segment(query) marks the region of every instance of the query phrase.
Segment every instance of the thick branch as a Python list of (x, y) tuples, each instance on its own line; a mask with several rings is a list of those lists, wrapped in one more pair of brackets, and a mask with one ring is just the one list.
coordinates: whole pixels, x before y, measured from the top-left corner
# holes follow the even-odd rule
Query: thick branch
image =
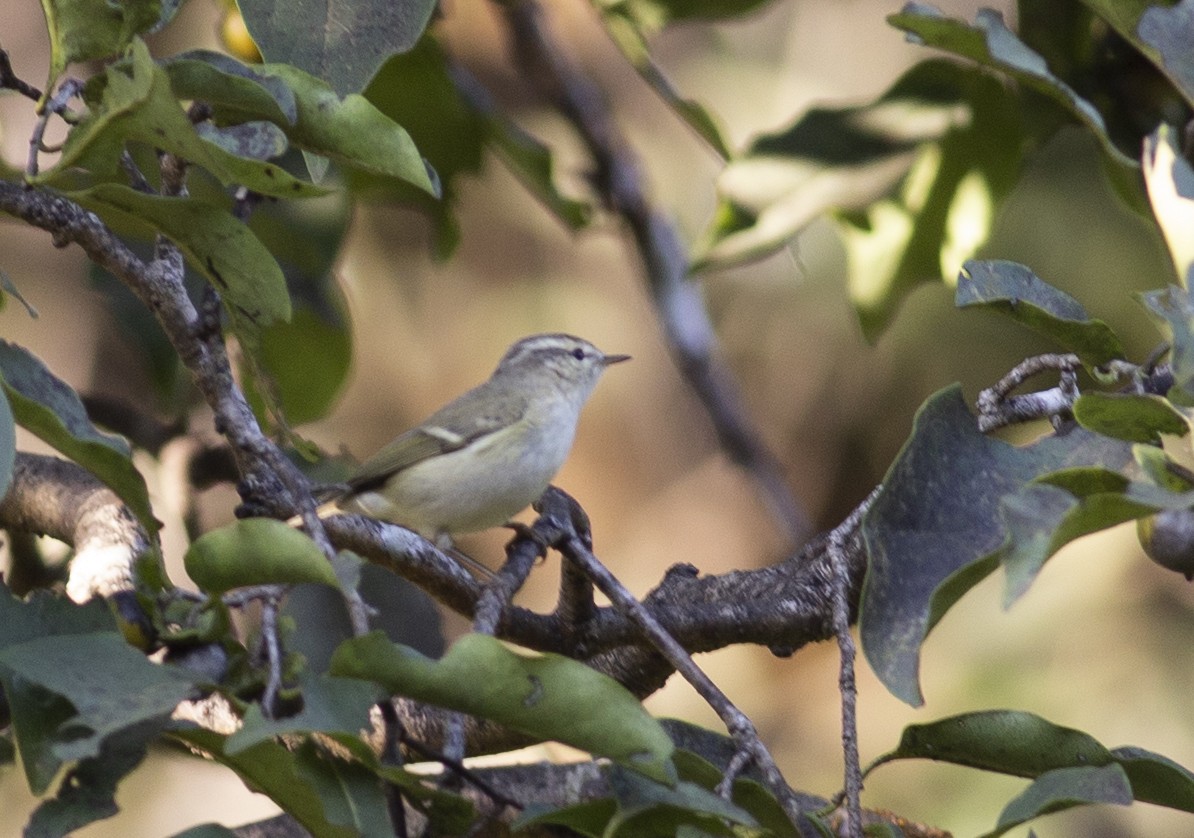
[(47, 456), (17, 453), (10, 489), (0, 503), (0, 527), (50, 536), (72, 545), (75, 550), (67, 586), (67, 594), (78, 603), (97, 595), (107, 597), (133, 588), (133, 571), (136, 561), (151, 548), (147, 534), (117, 495), (88, 472), (74, 463)]

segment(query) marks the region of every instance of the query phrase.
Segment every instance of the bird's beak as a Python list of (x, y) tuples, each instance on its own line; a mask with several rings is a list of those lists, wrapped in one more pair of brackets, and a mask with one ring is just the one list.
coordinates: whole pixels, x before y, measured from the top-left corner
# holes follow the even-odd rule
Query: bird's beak
[(603, 356), (603, 366), (607, 366), (632, 359), (630, 355), (622, 354), (610, 354)]

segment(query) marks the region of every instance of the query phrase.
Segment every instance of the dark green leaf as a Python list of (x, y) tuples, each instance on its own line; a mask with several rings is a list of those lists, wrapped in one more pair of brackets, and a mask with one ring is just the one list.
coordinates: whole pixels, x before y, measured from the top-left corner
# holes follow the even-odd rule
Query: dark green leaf
[(186, 571), (199, 587), (209, 594), (219, 594), (238, 587), (266, 584), (295, 584), (305, 582), (321, 583), (335, 587), (338, 583), (330, 563), (316, 544), (304, 534), (280, 521), (262, 518), (249, 518), (207, 533), (191, 544), (184, 557)]
[(1161, 396), (1114, 393), (1106, 393), (1096, 391), (1080, 395), (1074, 406), (1074, 418), (1085, 428), (1100, 434), (1130, 441), (1145, 443), (1159, 443), (1162, 434), (1185, 436), (1190, 430), (1189, 421), (1168, 401)]
[(194, 826), (181, 832), (175, 834), (172, 838), (237, 838), (237, 833), (227, 827), (217, 823), (207, 823)]
[(331, 674), (374, 681), (394, 693), (492, 720), (529, 735), (552, 739), (616, 760), (648, 776), (666, 782), (673, 778), (669, 759), (673, 745), (657, 721), (650, 717), (635, 698), (616, 682), (575, 661), (552, 654), (520, 655), (492, 637), (470, 634), (455, 642), (443, 658), (436, 662), (410, 649), (390, 642), (379, 632), (344, 642), (332, 658)]
[[(273, 391), (288, 422), (296, 425), (322, 418), (333, 405), (345, 382), (352, 360), (351, 336), (344, 325), (325, 321), (312, 308), (298, 307), (289, 321), (273, 324), (261, 333), (258, 358), (271, 379)], [(260, 388), (253, 386), (250, 395), (251, 400), (259, 398)]]
[[(1140, 748), (1126, 747), (1109, 750), (1087, 733), (1056, 725), (1034, 714), (1016, 711), (998, 710), (968, 713), (906, 728), (896, 749), (877, 759), (875, 766), (899, 759), (924, 758), (1021, 777), (1039, 778), (1061, 770), (1090, 769), (1114, 766), (1119, 767), (1131, 783), (1128, 795), (1112, 802), (1129, 802), (1133, 799), (1194, 812), (1194, 773), (1165, 757)], [(1060, 790), (1073, 781), (1075, 791), (1086, 787), (1096, 791), (1104, 778), (1092, 777), (1093, 786), (1085, 786), (1081, 772), (1058, 778), (1064, 784), (1052, 787)], [(1049, 789), (1051, 782), (1029, 791), (1030, 796)]]
[(1118, 764), (1096, 767), (1085, 766), (1061, 768), (1043, 773), (1023, 792), (1009, 802), (1000, 815), (996, 830), (986, 834), (991, 838), (1001, 835), (1011, 829), (1039, 816), (1083, 805), (1108, 803), (1127, 806), (1132, 803), (1132, 792), (1127, 776)]
[(104, 739), (119, 731), (148, 720), (164, 719), (191, 690), (191, 682), (176, 669), (155, 665), (129, 646), (116, 631), (86, 634), (48, 636), (8, 645), (0, 650), (0, 668), (6, 684), (17, 678), (70, 701), (77, 713), (59, 728), (54, 753), (62, 762), (97, 756)]
[(910, 725), (903, 732), (897, 749), (879, 758), (879, 764), (898, 759), (923, 758), (1022, 777), (1034, 778), (1047, 771), (1074, 766), (1104, 766), (1114, 761), (1111, 752), (1089, 735), (1081, 731), (1056, 725), (1032, 713), (1004, 710), (967, 713), (924, 724)]
[(263, 74), (225, 54), (202, 50), (196, 50), (166, 59), (162, 64), (177, 98), (203, 101), (212, 107), (218, 122), (235, 123), (264, 119), (279, 125), (293, 124), (297, 119), (297, 107), (293, 91), (280, 79)]
[(174, 737), (207, 753), (216, 761), (233, 770), (251, 788), (269, 797), (316, 837), (356, 838), (358, 834), (338, 821), (337, 816), (325, 810), (325, 803), (318, 791), (327, 784), (314, 778), (321, 764), (308, 747), (302, 759), (284, 745), (270, 741), (261, 743), (235, 755), (225, 753), (224, 746), (227, 736), (195, 727), (172, 731)]
[(103, 0), (42, 0), (50, 37), (51, 57), (47, 92), (51, 89), (68, 64), (75, 62), (115, 56), (121, 53), (136, 35), (152, 30), (172, 15), (176, 5), (155, 0), (127, 0), (118, 4)]
[(132, 463), (127, 443), (121, 438), (101, 433), (92, 425), (78, 396), (69, 386), (55, 376), (36, 358), (23, 348), (0, 340), (0, 374), (3, 378), (3, 389), (16, 421), (48, 444), (92, 473), (114, 491), (129, 507), (149, 533), (155, 533), (158, 525), (153, 516), (145, 482)]
[(1125, 354), (1118, 337), (1103, 321), (1091, 319), (1083, 307), (1070, 296), (1047, 284), (1026, 267), (1017, 263), (1004, 261), (967, 261), (959, 276), (955, 303), (960, 308), (979, 306), (995, 310), (1052, 339), (1065, 349), (1079, 355), (1080, 359), (1089, 366), (1099, 366), (1113, 359), (1123, 358)]
[(1006, 73), (1018, 82), (1050, 98), (1088, 127), (1112, 161), (1125, 168), (1137, 168), (1137, 161), (1117, 148), (1108, 135), (1103, 117), (1093, 105), (1062, 80), (1051, 73), (1044, 59), (1026, 45), (1006, 26), (1000, 13), (990, 9), (979, 9), (974, 26), (946, 17), (938, 9), (925, 3), (909, 2), (899, 14), (888, 16), (888, 21), (894, 26), (909, 33), (911, 40), (968, 58), (982, 65)]
[(1139, 297), (1149, 311), (1168, 324), (1170, 331), (1170, 363), (1175, 383), (1166, 395), (1175, 403), (1185, 406), (1194, 405), (1194, 304), (1187, 290), (1173, 286), (1168, 288), (1144, 293)]
[(355, 679), (336, 678), (322, 675), (305, 679), (301, 686), (303, 699), (302, 708), (296, 715), (274, 720), (265, 719), (259, 705), (253, 704), (246, 714), (242, 728), (234, 733), (224, 745), (225, 753), (234, 756), (262, 742), (284, 734), (318, 732), (336, 739), (358, 758), (368, 762), (372, 752), (360, 737), (360, 731), (369, 727), (369, 710), (384, 695), (374, 684)]
[(176, 244), (194, 267), (219, 291), (228, 310), (238, 324), (252, 331), (289, 319), (291, 310), (284, 277), (275, 259), (247, 227), (227, 211), (194, 198), (172, 198), (146, 194), (118, 184), (101, 184), (81, 192), (71, 193), (69, 197), (106, 218), (164, 235)]
[[(1182, 0), (1172, 7), (1150, 4), (1140, 17), (1136, 30), (1139, 40), (1156, 50), (1161, 59), (1161, 67), (1185, 97), (1187, 102), (1194, 106), (1194, 0)], [(1128, 3), (1129, 7), (1136, 4)]]
[(683, 780), (669, 784), (662, 783), (615, 764), (609, 768), (608, 779), (618, 807), (606, 829), (614, 834), (622, 833), (634, 835), (678, 835), (683, 827), (696, 827), (702, 834), (719, 835), (734, 835), (726, 823), (750, 829), (759, 826), (749, 813), (702, 786)]
[(1170, 126), (1162, 125), (1144, 140), (1143, 163), (1144, 175), (1153, 212), (1167, 243), (1176, 273), (1183, 286), (1189, 289), (1194, 282), (1194, 244), (1191, 240), (1190, 230), (1194, 228), (1194, 170), (1179, 150), (1175, 132)]
[(55, 797), (45, 801), (33, 812), (24, 834), (26, 838), (59, 838), (73, 834), (79, 829), (97, 820), (117, 814), (115, 794), (118, 783), (142, 762), (152, 741), (159, 733), (165, 720), (164, 716), (158, 719), (142, 722), (104, 739), (98, 755), (83, 760), (66, 774)]
[(952, 603), (996, 566), (993, 555), (1007, 538), (1001, 501), (1043, 474), (1072, 466), (1097, 465), (1116, 470), (1132, 460), (1128, 445), (1079, 429), (1020, 448), (980, 433), (956, 386), (938, 392), (921, 407), (910, 438), (885, 477), (883, 490), (862, 522), (870, 560), (860, 608), (860, 632), (864, 652), (881, 680), (898, 697), (914, 705), (922, 702), (918, 683), (919, 649), (924, 638)]
[(1112, 748), (1111, 753), (1126, 772), (1131, 782), (1133, 795), (1138, 800), (1194, 813), (1194, 773), (1166, 757), (1141, 748), (1131, 747)]
[(1006, 608), (1025, 593), (1047, 559), (1068, 543), (1082, 536), (1152, 513), (1152, 507), (1133, 500), (1119, 492), (1094, 493), (1079, 497), (1053, 485), (1041, 483), (1027, 486), (1015, 493), (1004, 497), (1001, 504), (1001, 515), (1008, 539), (997, 554), (1007, 573), (1004, 602)]
[(344, 760), (328, 753), (308, 740), (296, 751), (294, 771), (297, 777), (317, 794), (324, 815), (329, 823), (339, 829), (329, 834), (338, 836), (347, 830), (347, 834), (364, 838), (392, 838), (394, 831), (382, 785), (374, 773), (357, 762)]
[(482, 170), (484, 145), (489, 142), (530, 192), (562, 222), (574, 229), (586, 223), (592, 211), (587, 204), (564, 195), (555, 184), (553, 159), (548, 148), (516, 125), (490, 98), (479, 81), (466, 75), (459, 67), (449, 68), (447, 57), (435, 37), (426, 34), (411, 52), (391, 57), (365, 91), (365, 96), (390, 118), (404, 126), (440, 178), (443, 199), (438, 201), (425, 194), (399, 194), (403, 200), (412, 201), (436, 223), (438, 237), (437, 251), (445, 257), (454, 246), (458, 232), (451, 214), (460, 177)]
[(361, 91), (388, 56), (411, 49), (426, 27), (436, 3), (431, 0), (240, 0), (238, 4), (252, 38), (268, 61), (290, 64), (326, 81), (341, 95)]
[(0, 501), (5, 496), (11, 483), (16, 451), (15, 446), (15, 420), (7, 398), (0, 397)]

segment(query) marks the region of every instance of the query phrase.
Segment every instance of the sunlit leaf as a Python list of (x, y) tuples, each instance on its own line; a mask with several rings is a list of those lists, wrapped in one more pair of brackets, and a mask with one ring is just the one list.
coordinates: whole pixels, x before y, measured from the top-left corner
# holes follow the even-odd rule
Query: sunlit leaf
[(1170, 126), (1162, 125), (1145, 139), (1143, 155), (1144, 176), (1152, 209), (1169, 249), (1176, 273), (1184, 287), (1189, 289), (1194, 281), (1194, 169), (1179, 151), (1174, 131)]
[(49, 31), (51, 54), (47, 92), (52, 88), (69, 63), (118, 56), (136, 35), (152, 30), (169, 20), (179, 3), (159, 0), (126, 0), (120, 3), (113, 3), (108, 0), (41, 0)]
[(218, 594), (237, 587), (270, 584), (320, 583), (336, 587), (338, 583), (332, 568), (321, 550), (309, 537), (280, 521), (262, 518), (250, 518), (206, 533), (191, 544), (184, 557), (186, 572), (208, 594)]
[(1176, 403), (1186, 406), (1194, 405), (1194, 302), (1186, 289), (1172, 286), (1166, 289), (1147, 292), (1139, 297), (1149, 311), (1168, 325), (1170, 334), (1170, 364), (1174, 379), (1174, 384), (1166, 395)]

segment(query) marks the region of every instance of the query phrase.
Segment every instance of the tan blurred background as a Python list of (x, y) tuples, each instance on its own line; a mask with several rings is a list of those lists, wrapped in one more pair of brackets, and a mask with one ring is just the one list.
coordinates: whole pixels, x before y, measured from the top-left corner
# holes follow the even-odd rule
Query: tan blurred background
[[(668, 358), (629, 243), (612, 219), (574, 236), (555, 223), (494, 160), (461, 190), (462, 244), (446, 264), (429, 259), (427, 225), (408, 211), (371, 208), (357, 214), (339, 269), (358, 339), (352, 378), (331, 417), (302, 431), (333, 451), (341, 445), (363, 457), (447, 399), (485, 377), (509, 342), (530, 332), (565, 329), (636, 360), (606, 375), (585, 415), (576, 447), (558, 482), (584, 504), (594, 520), (597, 553), (637, 592), (644, 594), (673, 562), (686, 561), (711, 574), (774, 562), (784, 548), (751, 483), (718, 453), (707, 420)], [(932, 391), (960, 380), (970, 398), (1023, 356), (1049, 348), (993, 318), (953, 311), (950, 290), (937, 285), (915, 292), (878, 346), (863, 342), (845, 296), (843, 253), (828, 224), (818, 223), (788, 251), (759, 264), (702, 279), (710, 310), (758, 425), (783, 462), (792, 489), (821, 530), (836, 523), (879, 481), (907, 434), (914, 410)], [(1068, 547), (1012, 612), (1001, 612), (998, 574), (974, 591), (938, 627), (923, 653), (924, 709), (901, 706), (860, 666), (861, 745), (864, 762), (895, 745), (902, 726), (968, 710), (1003, 707), (1035, 711), (1060, 724), (1085, 729), (1109, 746), (1136, 744), (1194, 766), (1194, 735), (1183, 700), (1194, 685), (1181, 655), (1194, 631), (1188, 585), (1144, 560), (1129, 528)], [(657, 41), (659, 61), (679, 88), (720, 114), (735, 144), (789, 122), (812, 102), (864, 100), (883, 91), (906, 65), (929, 54), (908, 44), (882, 20), (900, 4), (867, 0), (779, 0), (744, 22), (671, 31)], [(1003, 212), (987, 255), (1023, 261), (1123, 332), (1137, 358), (1159, 339), (1128, 293), (1169, 281), (1159, 244), (1147, 227), (1118, 206), (1100, 179), (1092, 144), (1072, 133), (1041, 153)], [(795, 787), (830, 796), (841, 785), (836, 648), (824, 643), (782, 661), (755, 647), (726, 650), (700, 660), (759, 726)], [(620, 123), (643, 158), (651, 192), (689, 241), (697, 239), (713, 210), (717, 162), (623, 64), (583, 2), (551, 2), (551, 25), (608, 93)], [(33, 322), (14, 304), (0, 314), (0, 335), (28, 347), (80, 391), (103, 390), (109, 369), (94, 356), (112, 327), (94, 298), (79, 251), (52, 249), (48, 236), (8, 222), (0, 227), (0, 264), (42, 315)], [(166, 835), (210, 819), (233, 825), (274, 811), (225, 770), (161, 750), (120, 788), (121, 815), (81, 831), (82, 836)], [(951, 767), (909, 763), (886, 767), (869, 781), (863, 802), (966, 835), (986, 831), (1022, 782)], [(512, 89), (516, 118), (559, 150), (563, 183), (581, 184), (585, 163), (564, 124), (537, 106), (507, 60), (505, 40), (488, 3), (448, 2), (443, 27), (452, 50), (494, 89)], [(1191, 820), (1151, 806), (1051, 816), (1036, 825), (1038, 836), (1103, 836), (1189, 833)], [(38, 3), (24, 0), (8, 10), (3, 40), (18, 74), (38, 84), (45, 76), (46, 42)], [(216, 41), (217, 0), (193, 0), (154, 45), (158, 55)], [(0, 834), (17, 834), (32, 804), (19, 769), (0, 769)], [(5, 159), (20, 165), (31, 125), (28, 103), (11, 95), (0, 99)], [(674, 682), (648, 702), (652, 710), (718, 728), (716, 718), (684, 684)], [(547, 608), (554, 599), (556, 564), (540, 567), (522, 602)], [(213, 526), (230, 516), (231, 490), (211, 493), (203, 509)], [(467, 543), (470, 554), (497, 558), (504, 535), (498, 531)], [(980, 3), (941, 3), (945, 11), (971, 19)], [(179, 542), (166, 542), (177, 569)]]

